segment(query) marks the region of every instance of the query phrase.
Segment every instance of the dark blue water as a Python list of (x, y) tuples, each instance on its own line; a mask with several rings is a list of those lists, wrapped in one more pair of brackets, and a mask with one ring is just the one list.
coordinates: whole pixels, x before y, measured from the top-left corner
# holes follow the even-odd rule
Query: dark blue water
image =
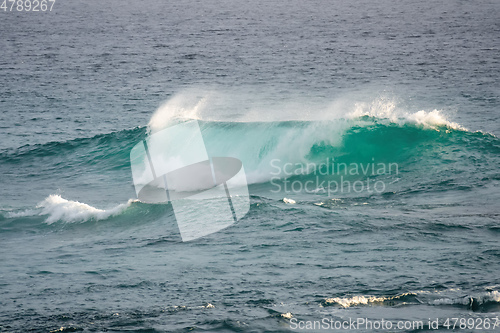
[[(0, 332), (90, 331), (179, 332), (195, 331), (292, 332), (297, 322), (358, 319), (424, 322), (424, 329), (368, 329), (368, 331), (434, 331), (427, 320), (439, 318), (439, 330), (447, 331), (446, 318), (471, 318), (477, 323), (491, 320), (489, 331), (500, 331), (500, 324), (493, 326), (500, 311), (500, 211), (497, 206), (500, 199), (500, 110), (500, 3), (493, 1), (390, 2), (290, 1), (243, 2), (237, 1), (55, 2), (52, 12), (0, 12)], [(182, 242), (170, 204), (148, 204), (136, 201), (129, 158), (130, 150), (152, 132), (186, 119), (198, 119), (209, 156), (238, 157), (245, 167), (251, 203), (248, 215), (227, 229), (190, 242)], [(343, 182), (379, 184), (379, 191), (371, 187), (334, 188)], [(397, 167), (397, 171), (370, 169), (372, 165)], [(478, 325), (468, 326), (459, 331), (478, 331)], [(369, 172), (355, 172), (355, 168), (367, 166)], [(319, 169), (303, 171), (308, 164)]]

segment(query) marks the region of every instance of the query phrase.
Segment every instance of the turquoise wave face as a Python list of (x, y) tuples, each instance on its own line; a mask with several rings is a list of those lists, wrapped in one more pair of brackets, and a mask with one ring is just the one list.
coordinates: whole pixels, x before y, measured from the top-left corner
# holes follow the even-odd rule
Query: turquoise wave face
[[(240, 158), (243, 162), (252, 183), (266, 182), (270, 172), (274, 171), (271, 161), (279, 160), (283, 163), (322, 163), (329, 159), (341, 163), (369, 163), (374, 161), (386, 163), (399, 163), (406, 166), (415, 165), (409, 171), (418, 171), (424, 167), (459, 163), (463, 166), (478, 167), (494, 171), (500, 149), (500, 140), (493, 135), (453, 128), (446, 125), (428, 126), (406, 123), (383, 122), (373, 117), (364, 117), (356, 119), (321, 122), (294, 121), (261, 123), (209, 122), (199, 121), (204, 136), (209, 156), (228, 156)], [(128, 171), (130, 149), (138, 142), (147, 136), (147, 128), (136, 128), (86, 138), (60, 142), (51, 142), (40, 145), (30, 145), (0, 152), (1, 169), (7, 173), (10, 168), (27, 168), (26, 176), (68, 175), (103, 170), (114, 170), (118, 173)]]
[[(253, 172), (266, 161), (279, 158), (286, 162), (313, 162), (328, 158), (337, 158), (343, 161), (355, 160), (368, 161), (375, 157), (380, 160), (402, 162), (417, 157), (432, 159), (436, 150), (447, 154), (461, 152), (475, 152), (486, 157), (497, 155), (500, 151), (500, 140), (491, 134), (480, 132), (474, 132), (442, 126), (427, 128), (423, 126), (410, 124), (381, 123), (375, 118), (366, 117), (357, 121), (343, 120), (324, 122), (311, 122), (297, 121), (264, 123), (200, 122), (208, 150), (212, 156), (226, 154), (230, 156), (238, 156), (246, 161), (245, 165)], [(46, 162), (46, 164), (62, 168), (66, 166), (104, 164), (109, 168), (128, 167), (129, 151), (134, 144), (147, 136), (147, 128), (136, 128), (86, 138), (60, 142), (51, 142), (39, 145), (29, 145), (0, 152), (0, 160), (3, 166)], [(447, 163), (453, 156), (446, 155), (440, 158)]]
[[(498, 170), (500, 151), (500, 140), (492, 135), (480, 132), (472, 132), (445, 124), (432, 125), (411, 123), (404, 121), (399, 123), (373, 117), (362, 117), (324, 122), (291, 121), (283, 122), (213, 122), (199, 121), (209, 156), (233, 156), (243, 161), (250, 186), (250, 194), (261, 198), (266, 197), (277, 199), (290, 196), (306, 200), (315, 200), (319, 196), (339, 198), (368, 197), (375, 195), (396, 195), (448, 191), (470, 191), (500, 179)], [(78, 221), (111, 220), (118, 218), (137, 220), (135, 214), (148, 215), (154, 206), (130, 202), (115, 212), (117, 198), (124, 202), (135, 198), (131, 179), (129, 153), (133, 146), (148, 135), (146, 128), (137, 128), (81, 139), (21, 147), (15, 150), (4, 150), (0, 155), (3, 192), (2, 196), (19, 204), (2, 207), (2, 225), (8, 229), (13, 219), (22, 219), (26, 224), (60, 220), (74, 223), (76, 213)], [(107, 213), (80, 207), (67, 214), (58, 215), (63, 207), (71, 205), (49, 195), (72, 198), (73, 192), (91, 207), (107, 207)], [(343, 181), (358, 182), (358, 188), (347, 191), (327, 191), (326, 186), (340, 186)], [(357, 190), (362, 182), (378, 183), (378, 191)], [(16, 169), (16, 177), (8, 177)], [(19, 191), (20, 186), (27, 191)], [(294, 188), (285, 188), (294, 184)]]
[[(449, 164), (455, 162), (466, 163), (470, 160), (475, 160), (474, 166), (493, 167), (500, 149), (499, 140), (492, 135), (480, 132), (471, 132), (442, 125), (432, 127), (410, 124), (381, 123), (377, 118), (364, 117), (356, 120), (343, 120), (324, 122), (286, 122), (250, 123), (200, 122), (209, 156), (230, 156), (242, 159), (248, 174), (255, 177), (251, 183), (266, 182), (267, 173), (272, 172), (271, 160), (279, 160), (283, 163), (322, 163), (329, 159), (341, 163), (396, 162), (405, 165)], [(100, 169), (123, 171), (129, 168), (129, 152), (135, 143), (145, 138), (147, 134), (146, 128), (137, 128), (92, 137), (61, 142), (51, 142), (42, 145), (24, 146), (14, 150), (5, 150), (0, 153), (0, 160), (4, 171), (14, 167), (38, 168), (46, 173), (39, 172), (36, 176), (65, 173), (69, 174)]]

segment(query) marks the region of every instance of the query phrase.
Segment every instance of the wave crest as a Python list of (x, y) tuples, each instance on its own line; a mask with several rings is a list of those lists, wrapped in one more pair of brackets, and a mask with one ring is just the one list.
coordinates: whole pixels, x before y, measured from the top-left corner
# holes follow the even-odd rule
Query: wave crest
[(322, 302), (322, 306), (337, 305), (344, 308), (348, 308), (353, 306), (364, 305), (368, 305), (383, 304), (387, 302), (393, 302), (398, 301), (403, 302), (415, 297), (417, 295), (414, 293), (406, 293), (393, 296), (368, 296), (360, 295), (349, 297), (343, 297), (327, 298)]
[(46, 215), (47, 217), (45, 221), (48, 225), (58, 221), (70, 222), (82, 222), (90, 220), (103, 220), (121, 213), (136, 200), (130, 200), (126, 203), (117, 206), (107, 210), (96, 208), (87, 204), (65, 199), (58, 195), (50, 195), (37, 205), (37, 208), (42, 209), (37, 215)]

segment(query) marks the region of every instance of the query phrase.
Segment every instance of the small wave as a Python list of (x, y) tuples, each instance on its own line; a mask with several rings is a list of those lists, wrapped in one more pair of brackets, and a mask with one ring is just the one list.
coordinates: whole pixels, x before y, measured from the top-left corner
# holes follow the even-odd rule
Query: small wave
[(328, 298), (324, 300), (321, 304), (323, 306), (336, 305), (340, 306), (344, 308), (348, 308), (353, 306), (364, 305), (368, 305), (383, 304), (387, 302), (394, 302), (398, 301), (401, 302), (408, 301), (412, 299), (415, 300), (414, 297), (417, 295), (414, 293), (405, 293), (400, 295), (390, 296), (368, 296), (360, 295), (349, 297), (342, 297)]
[(38, 212), (38, 215), (46, 215), (47, 217), (45, 221), (48, 225), (58, 221), (69, 222), (82, 222), (90, 220), (103, 220), (121, 213), (134, 202), (137, 201), (132, 199), (125, 203), (107, 210), (96, 208), (87, 204), (65, 199), (58, 195), (51, 195), (36, 206), (42, 210)]
[(459, 297), (443, 297), (436, 299), (431, 302), (432, 305), (454, 305), (465, 306), (474, 311), (482, 308), (486, 308), (492, 305), (500, 306), (500, 292), (494, 290), (492, 291), (480, 293), (476, 295), (470, 295)]
[(17, 218), (24, 217), (33, 216), (38, 214), (38, 211), (33, 209), (28, 209), (24, 210), (15, 212), (6, 212), (5, 215), (6, 218)]
[(400, 304), (420, 304), (422, 303), (435, 306), (460, 306), (475, 311), (481, 310), (486, 312), (489, 309), (496, 309), (500, 308), (500, 293), (495, 290), (482, 292), (471, 295), (452, 296), (455, 294), (461, 292), (459, 289), (448, 289), (441, 292), (418, 291), (405, 293), (392, 296), (359, 295), (348, 297), (337, 297), (324, 299), (319, 306), (338, 306), (342, 308), (347, 308), (359, 306), (372, 306), (376, 305), (383, 306), (392, 306)]
[(452, 129), (464, 131), (468, 131), (466, 128), (455, 122), (452, 122), (446, 119), (440, 110), (435, 110), (428, 112), (422, 110), (415, 113), (407, 115), (407, 119), (410, 121), (415, 123), (419, 125), (423, 125), (435, 129), (441, 126), (447, 127)]
[(89, 160), (95, 160), (96, 156), (92, 156), (96, 153), (104, 156), (108, 156), (129, 147), (131, 148), (135, 142), (140, 140), (144, 137), (146, 130), (144, 127), (138, 127), (131, 129), (126, 129), (119, 131), (95, 135), (91, 137), (77, 138), (64, 141), (53, 141), (40, 144), (25, 145), (14, 149), (7, 149), (0, 151), (0, 159), (4, 162), (16, 162), (22, 158), (31, 157), (64, 156), (71, 152), (78, 150), (80, 154), (82, 149), (89, 150), (87, 155), (91, 157)]
[[(54, 194), (47, 197), (32, 208), (27, 207), (20, 209), (0, 209), (0, 232), (14, 232), (28, 228), (32, 230), (59, 230), (80, 227), (86, 227), (94, 225), (98, 221), (103, 221), (98, 225), (103, 225), (110, 230), (116, 230), (115, 227), (123, 228), (136, 227), (161, 220), (162, 224), (166, 219), (173, 222), (171, 218), (172, 211), (170, 205), (154, 204), (145, 204), (136, 199), (131, 199), (120, 204), (109, 204), (103, 207), (96, 207), (89, 204), (73, 200), (69, 200), (64, 198), (59, 195)], [(177, 229), (172, 228), (172, 237), (165, 237), (160, 241), (172, 241), (176, 236)], [(174, 226), (168, 223), (167, 227)]]
[(441, 127), (463, 131), (467, 131), (469, 130), (457, 123), (449, 120), (442, 110), (435, 109), (431, 111), (422, 110), (415, 112), (409, 112), (403, 109), (398, 108), (396, 102), (390, 99), (384, 98), (378, 98), (369, 103), (356, 103), (354, 111), (348, 113), (347, 117), (351, 119), (355, 119), (364, 117), (368, 117), (380, 120), (385, 120), (390, 123), (403, 124), (411, 124), (420, 125), (425, 128), (438, 130)]

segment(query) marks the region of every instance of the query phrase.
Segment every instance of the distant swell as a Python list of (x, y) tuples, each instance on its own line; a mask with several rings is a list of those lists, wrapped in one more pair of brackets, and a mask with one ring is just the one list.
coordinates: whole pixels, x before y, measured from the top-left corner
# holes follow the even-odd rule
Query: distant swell
[(22, 146), (16, 149), (6, 149), (0, 152), (0, 161), (7, 162), (18, 162), (24, 159), (29, 159), (53, 156), (57, 157), (62, 155), (74, 153), (76, 150), (80, 153), (87, 153), (88, 159), (93, 160), (100, 158), (106, 158), (113, 155), (124, 154), (128, 156), (127, 149), (133, 147), (134, 142), (144, 138), (145, 134), (145, 128), (137, 127), (137, 128), (102, 134), (87, 138), (80, 138), (59, 142), (55, 141), (42, 144), (28, 145)]

